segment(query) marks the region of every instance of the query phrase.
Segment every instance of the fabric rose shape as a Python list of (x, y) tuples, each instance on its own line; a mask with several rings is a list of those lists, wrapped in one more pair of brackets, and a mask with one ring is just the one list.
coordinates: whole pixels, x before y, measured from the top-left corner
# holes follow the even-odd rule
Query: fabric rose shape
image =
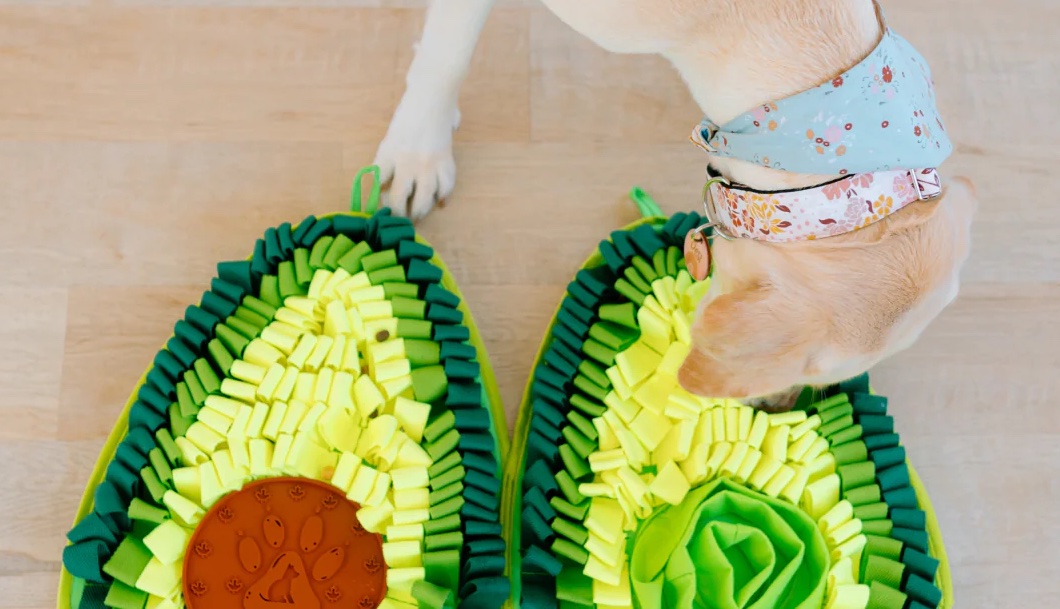
[(693, 607), (779, 609), (817, 609), (822, 606), (829, 560), (824, 538), (810, 518), (791, 504), (740, 486), (728, 479), (719, 479), (691, 491), (681, 504), (661, 509), (643, 523), (635, 538), (630, 565), (630, 573), (635, 606), (645, 609), (676, 609)]

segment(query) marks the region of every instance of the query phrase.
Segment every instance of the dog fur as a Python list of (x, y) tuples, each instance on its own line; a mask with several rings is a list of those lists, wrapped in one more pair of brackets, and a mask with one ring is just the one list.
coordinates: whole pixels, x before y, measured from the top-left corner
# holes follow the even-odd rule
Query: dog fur
[[(943, 175), (946, 186), (940, 199), (913, 204), (862, 230), (818, 241), (776, 244), (747, 240), (714, 240), (715, 278), (695, 317), (692, 351), (680, 369), (679, 383), (698, 395), (738, 398), (762, 407), (788, 407), (797, 388), (830, 384), (857, 375), (914, 343), (923, 331), (957, 295), (959, 272), (968, 254), (970, 226), (977, 205), (970, 182)], [(663, 55), (677, 68), (704, 114), (720, 125), (759, 104), (785, 97), (831, 79), (859, 61), (878, 44), (883, 28), (873, 0), (543, 0), (567, 24), (607, 50), (618, 53), (651, 53)], [(451, 136), (459, 122), (458, 93), (493, 0), (431, 0), (420, 44), (407, 76), (407, 88), (375, 157), (388, 186), (388, 203), (397, 214), (420, 218), (451, 193), (456, 181)], [(786, 172), (712, 155), (708, 160), (728, 178), (763, 190), (815, 185), (837, 177)]]

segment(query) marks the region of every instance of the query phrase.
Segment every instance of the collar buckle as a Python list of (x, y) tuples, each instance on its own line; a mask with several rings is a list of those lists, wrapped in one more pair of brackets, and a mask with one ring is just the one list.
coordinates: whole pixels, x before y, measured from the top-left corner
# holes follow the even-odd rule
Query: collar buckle
[(713, 229), (711, 236), (719, 236), (726, 240), (733, 240), (737, 237), (729, 231), (717, 206), (711, 187), (715, 184), (721, 184), (727, 187), (732, 183), (723, 176), (712, 176), (704, 185), (702, 201), (703, 199), (704, 215), (707, 221), (700, 229), (709, 227)]
[(931, 200), (941, 196), (941, 179), (936, 169), (930, 168), (931, 169), (913, 170), (909, 170), (908, 174), (914, 189), (917, 195), (918, 200), (922, 201)]

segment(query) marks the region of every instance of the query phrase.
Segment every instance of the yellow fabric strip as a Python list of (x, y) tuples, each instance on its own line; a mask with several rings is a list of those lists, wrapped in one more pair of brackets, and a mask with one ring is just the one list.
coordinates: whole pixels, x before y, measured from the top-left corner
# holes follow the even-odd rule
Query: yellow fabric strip
[(386, 584), (387, 586), (387, 596), (394, 599), (415, 604), (416, 602), (411, 592), (413, 583), (425, 579), (426, 575), (423, 567), (411, 567), (407, 568), (392, 568), (387, 570)]
[(412, 441), (406, 441), (401, 446), (396, 459), (392, 465), (393, 468), (422, 467), (428, 467), (434, 463), (429, 454), (417, 443)]
[(358, 469), (362, 463), (362, 459), (354, 453), (348, 451), (342, 453), (337, 464), (330, 481), (333, 485), (347, 493), (348, 493), (353, 482)]
[(200, 489), (201, 483), (199, 475), (199, 465), (173, 469), (174, 490), (181, 495), (197, 503), (201, 502)]
[(672, 505), (677, 505), (683, 500), (691, 488), (689, 483), (680, 470), (673, 462), (668, 462), (659, 472), (657, 476), (650, 486), (652, 495)]
[(399, 468), (391, 471), (395, 491), (416, 488), (424, 488), (428, 486), (429, 482), (429, 477), (427, 467), (418, 466), (413, 467)]
[(205, 514), (204, 510), (197, 504), (173, 491), (166, 491), (163, 496), (163, 503), (169, 510), (171, 515), (179, 524), (189, 527), (193, 527), (199, 523)]
[(200, 450), (207, 455), (213, 453), (226, 441), (225, 437), (202, 422), (196, 421), (187, 430), (185, 437)]
[[(381, 505), (373, 507), (362, 507), (357, 513), (357, 518), (366, 530), (373, 533), (383, 533), (389, 525), (394, 514), (394, 506), (388, 501), (384, 501)], [(405, 524), (419, 524), (410, 522)]]
[(632, 607), (632, 600), (631, 589), (628, 571), (628, 564), (623, 564), (623, 568), (619, 575), (618, 585), (612, 585), (599, 580), (593, 580), (593, 601), (599, 606)]
[(284, 354), (272, 345), (260, 338), (254, 338), (244, 350), (243, 359), (248, 363), (266, 368), (268, 371), (275, 364), (284, 358)]
[(158, 597), (167, 597), (177, 591), (181, 581), (182, 563), (176, 562), (167, 565), (162, 563), (156, 558), (152, 556), (136, 581), (136, 588)]
[(385, 472), (379, 472), (377, 476), (371, 493), (369, 494), (364, 503), (368, 506), (377, 506), (382, 504), (388, 497), (391, 487), (391, 475)]
[(430, 491), (425, 487), (400, 490), (395, 490), (393, 494), (393, 501), (396, 509), (403, 510), (407, 509), (426, 508), (430, 508)]
[(411, 525), (394, 525), (386, 527), (386, 537), (387, 541), (423, 541), (425, 537), (425, 532), (422, 524), (413, 524)]
[(608, 543), (616, 543), (621, 533), (624, 516), (621, 508), (616, 500), (608, 498), (598, 497), (592, 499), (584, 524), (587, 529)]
[(250, 456), (250, 471), (252, 476), (259, 478), (275, 473), (272, 467), (273, 449), (273, 444), (267, 440), (263, 439), (252, 439), (248, 444), (248, 448)]
[(354, 393), (355, 401), (358, 411), (362, 418), (368, 419), (385, 404), (385, 400), (382, 394), (370, 377), (366, 375), (359, 376), (354, 384)]
[(377, 471), (374, 468), (366, 463), (362, 463), (357, 470), (353, 481), (347, 494), (348, 499), (357, 503), (364, 503), (371, 491), (374, 485)]
[(430, 518), (429, 509), (394, 510), (392, 514), (393, 524), (399, 525), (421, 524), (427, 522)]
[(385, 561), (389, 569), (394, 569), (423, 566), (421, 544), (417, 541), (387, 541), (382, 544), (382, 550)]
[(354, 452), (357, 448), (362, 432), (360, 425), (361, 419), (355, 412), (333, 404), (322, 413), (317, 421), (317, 427), (316, 432), (328, 447), (339, 452), (350, 453)]
[(325, 322), (325, 334), (333, 337), (332, 346), (327, 355), (323, 365), (337, 371), (349, 372), (342, 369), (342, 363), (349, 337), (348, 318), (343, 311), (339, 316), (348, 326), (337, 328), (333, 327), (329, 328), (327, 320)]
[(609, 566), (591, 553), (583, 569), (583, 573), (591, 578), (612, 586), (618, 586), (621, 581), (622, 568), (618, 566)]
[(170, 565), (177, 562), (183, 557), (186, 546), (192, 533), (172, 520), (165, 520), (144, 537), (143, 543), (152, 553), (157, 560), (163, 565)]

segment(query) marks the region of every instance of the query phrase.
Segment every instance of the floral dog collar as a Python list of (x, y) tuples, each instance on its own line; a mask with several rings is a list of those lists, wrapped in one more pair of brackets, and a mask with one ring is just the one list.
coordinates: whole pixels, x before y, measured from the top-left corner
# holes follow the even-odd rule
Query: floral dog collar
[(932, 199), (941, 195), (940, 177), (935, 169), (883, 171), (846, 176), (813, 188), (777, 191), (760, 191), (747, 186), (729, 183), (724, 178), (716, 177), (708, 181), (704, 198), (708, 217), (719, 235), (726, 238), (746, 238), (775, 242), (788, 242), (829, 237), (859, 229), (894, 213), (913, 202)]
[(938, 197), (942, 189), (936, 168), (953, 152), (937, 108), (930, 71), (923, 57), (906, 41), (888, 28), (878, 4), (877, 15), (884, 32), (879, 43), (863, 60), (828, 82), (744, 113), (721, 126), (705, 118), (693, 131), (692, 141), (712, 155), (732, 158), (774, 169), (807, 174), (841, 176), (825, 184), (799, 190), (763, 191), (730, 183), (716, 174), (707, 184), (704, 200), (711, 220), (722, 237), (784, 242), (824, 238), (863, 228), (916, 201)]
[(755, 108), (719, 126), (706, 118), (693, 130), (692, 141), (711, 154), (738, 159), (778, 170), (817, 175), (842, 175), (911, 168), (938, 167), (953, 151), (937, 108), (930, 71), (921, 55), (905, 40), (884, 26), (884, 33), (877, 47), (859, 63), (835, 78), (818, 86)]

